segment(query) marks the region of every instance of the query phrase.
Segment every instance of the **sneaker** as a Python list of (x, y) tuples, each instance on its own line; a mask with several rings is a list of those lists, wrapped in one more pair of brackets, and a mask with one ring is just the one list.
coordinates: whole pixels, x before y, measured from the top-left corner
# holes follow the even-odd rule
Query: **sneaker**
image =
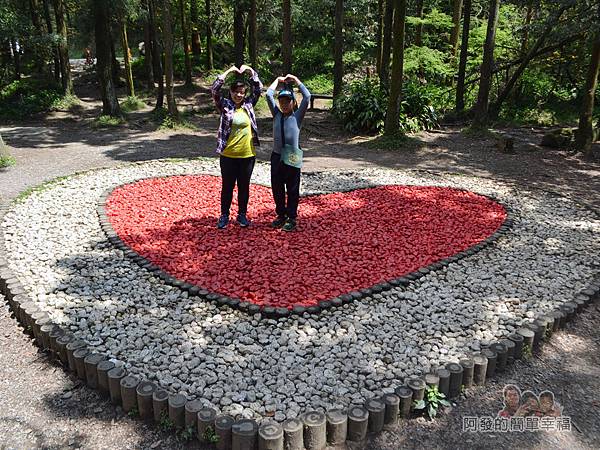
[(240, 226), (244, 228), (249, 226), (251, 222), (248, 220), (245, 214), (238, 214), (236, 221), (237, 221)]
[(286, 222), (286, 216), (278, 216), (271, 224), (272, 227), (275, 228), (282, 228)]
[(217, 224), (217, 228), (222, 229), (226, 227), (228, 225), (229, 221), (229, 216), (222, 215), (219, 219)]
[(282, 228), (282, 230), (287, 232), (292, 231), (296, 229), (296, 220), (291, 218), (288, 218)]

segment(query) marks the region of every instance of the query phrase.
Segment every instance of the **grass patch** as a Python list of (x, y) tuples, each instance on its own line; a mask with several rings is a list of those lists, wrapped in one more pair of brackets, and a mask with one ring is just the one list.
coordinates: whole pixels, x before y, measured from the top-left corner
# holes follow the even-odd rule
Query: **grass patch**
[(136, 96), (128, 96), (121, 104), (121, 108), (125, 113), (139, 110), (145, 107), (146, 106), (144, 102), (139, 98)]
[(163, 131), (182, 130), (190, 130), (194, 131), (198, 129), (189, 119), (193, 114), (189, 111), (181, 113), (177, 119), (170, 115), (166, 109), (162, 108), (162, 109), (153, 111), (152, 115), (153, 119), (158, 125), (157, 130)]
[(423, 142), (420, 140), (402, 133), (397, 133), (393, 135), (379, 135), (362, 143), (361, 145), (369, 149), (380, 150), (414, 150), (423, 146)]
[(21, 192), (14, 200), (14, 203), (21, 203), (30, 196), (35, 193), (42, 192), (75, 175), (74, 173), (73, 175), (61, 176), (51, 180), (45, 182), (37, 186), (30, 187)]
[(107, 115), (103, 115), (95, 119), (92, 123), (92, 128), (108, 128), (117, 127), (125, 123), (124, 119), (120, 117), (115, 117)]
[(15, 165), (16, 161), (15, 158), (9, 155), (0, 155), (0, 168), (4, 168)]
[(74, 95), (70, 94), (57, 99), (52, 103), (51, 108), (52, 110), (63, 111), (69, 111), (74, 107), (80, 105), (80, 99)]
[(306, 79), (302, 81), (311, 93), (320, 94), (333, 94), (333, 77), (330, 75), (318, 74)]

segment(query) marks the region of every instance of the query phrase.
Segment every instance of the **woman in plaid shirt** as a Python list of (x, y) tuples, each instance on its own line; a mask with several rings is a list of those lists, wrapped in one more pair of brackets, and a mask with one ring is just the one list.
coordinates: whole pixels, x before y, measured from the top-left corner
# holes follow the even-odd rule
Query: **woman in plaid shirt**
[[(254, 168), (256, 156), (255, 147), (260, 146), (254, 108), (261, 94), (262, 84), (256, 72), (250, 67), (243, 64), (239, 69), (233, 66), (217, 77), (211, 88), (212, 97), (217, 109), (221, 114), (218, 132), (218, 139), (217, 152), (220, 156), (220, 164), (222, 179), (221, 202), (221, 215), (216, 226), (221, 229), (226, 227), (229, 222), (229, 211), (231, 206), (235, 184), (238, 186), (238, 209), (237, 222), (242, 228), (251, 225), (246, 215), (249, 196), (250, 179)], [(221, 89), (227, 76), (234, 72), (240, 75), (247, 71), (250, 75), (252, 88), (250, 95), (246, 96), (247, 84), (238, 79), (230, 85), (230, 95), (228, 99), (221, 96)]]

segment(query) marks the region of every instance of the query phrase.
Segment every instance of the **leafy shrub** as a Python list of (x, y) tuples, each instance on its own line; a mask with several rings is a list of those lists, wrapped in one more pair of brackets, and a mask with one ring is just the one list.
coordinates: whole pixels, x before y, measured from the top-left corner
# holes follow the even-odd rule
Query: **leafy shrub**
[[(380, 132), (383, 128), (387, 107), (387, 95), (379, 86), (378, 80), (366, 78), (351, 83), (347, 91), (335, 103), (335, 113), (343, 122), (346, 129), (353, 132)], [(402, 132), (416, 132), (421, 130), (434, 128), (438, 126), (438, 118), (436, 110), (432, 105), (432, 100), (427, 90), (417, 83), (408, 83), (403, 83), (399, 125)]]
[(129, 96), (121, 103), (121, 107), (124, 112), (127, 112), (136, 111), (143, 108), (145, 104), (142, 100), (137, 97), (133, 96)]
[(319, 74), (306, 79), (302, 81), (306, 86), (312, 93), (325, 94), (331, 94), (333, 91), (333, 79), (331, 75)]
[(346, 129), (353, 132), (380, 132), (383, 128), (387, 104), (387, 94), (380, 88), (378, 80), (370, 78), (365, 78), (352, 82), (349, 86), (346, 92), (337, 99), (334, 105), (334, 110), (336, 114), (343, 122)]
[(63, 97), (60, 88), (56, 85), (43, 80), (29, 78), (15, 81), (14, 81), (0, 90), (0, 118), (11, 119), (17, 120), (26, 118), (31, 115), (52, 109), (53, 105)]
[(106, 128), (117, 127), (123, 124), (125, 122), (122, 118), (105, 115), (101, 115), (91, 123), (93, 128)]

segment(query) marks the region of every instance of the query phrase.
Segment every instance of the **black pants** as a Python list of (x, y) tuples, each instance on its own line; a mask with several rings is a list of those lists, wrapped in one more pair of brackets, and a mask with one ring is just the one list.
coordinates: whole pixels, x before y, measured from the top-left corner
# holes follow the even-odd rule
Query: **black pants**
[(233, 196), (233, 192), (236, 182), (238, 187), (238, 214), (246, 214), (249, 197), (249, 189), (250, 181), (256, 159), (255, 157), (245, 158), (232, 158), (220, 155), (220, 164), (222, 179), (221, 202), (221, 214), (229, 217), (229, 212), (231, 205)]
[[(272, 153), (271, 158), (271, 180), (273, 196), (276, 206), (276, 212), (279, 217), (286, 215), (292, 219), (296, 220), (299, 200), (300, 178), (301, 172), (299, 168), (293, 167), (286, 165), (281, 162), (281, 155), (276, 153)], [(287, 208), (286, 205), (286, 190), (287, 192)]]

